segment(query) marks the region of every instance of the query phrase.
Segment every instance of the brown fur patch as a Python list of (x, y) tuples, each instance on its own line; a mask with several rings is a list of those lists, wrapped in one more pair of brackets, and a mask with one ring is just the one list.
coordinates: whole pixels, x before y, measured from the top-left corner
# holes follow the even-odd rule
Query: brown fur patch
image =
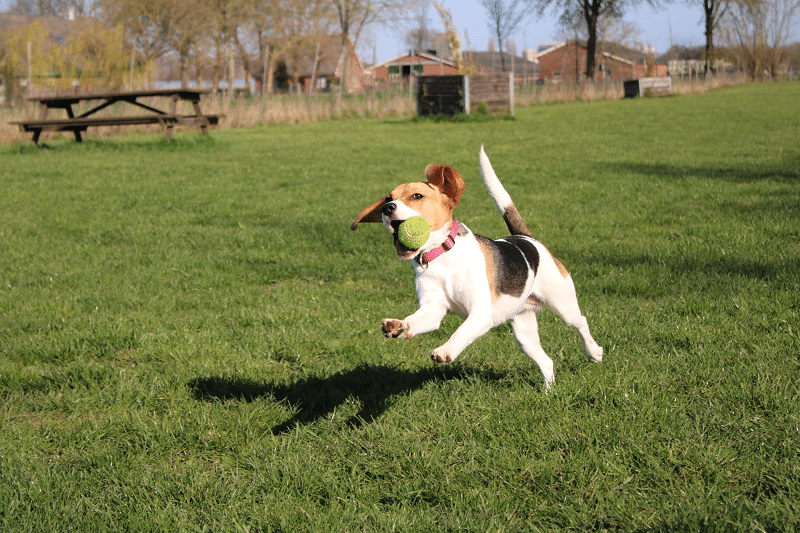
[(563, 265), (552, 253), (546, 246), (545, 248), (551, 257), (556, 265), (558, 270), (562, 276), (562, 277), (566, 278), (570, 275), (568, 271)]
[(486, 274), (490, 289), (491, 297), (493, 303), (499, 296), (497, 288), (497, 267), (496, 263), (497, 259), (494, 248), (489, 245), (490, 241), (487, 239), (477, 239), (480, 250), (484, 257), (486, 265)]
[[(427, 165), (425, 172), (428, 183), (414, 182), (398, 185), (388, 196), (377, 201), (364, 209), (351, 225), (351, 230), (356, 230), (359, 223), (364, 222), (378, 223), (382, 222), (382, 209), (385, 203), (393, 201), (401, 200), (408, 206), (416, 210), (427, 220), (433, 231), (440, 229), (450, 220), (452, 211), (458, 204), (465, 187), (465, 183), (456, 170), (446, 165)], [(418, 194), (419, 198), (414, 196)]]
[(562, 277), (567, 278), (569, 275), (569, 273), (562, 263), (551, 254), (552, 257), (558, 269), (562, 276)]
[(402, 201), (405, 205), (418, 212), (429, 224), (433, 232), (440, 229), (446, 225), (452, 218), (452, 210), (446, 207), (449, 203), (448, 199), (440, 189), (428, 183), (414, 182), (398, 185), (390, 194), (391, 201)]
[(440, 190), (448, 201), (447, 205), (451, 210), (457, 206), (465, 188), (465, 182), (456, 170), (446, 165), (439, 165), (431, 164), (426, 167), (425, 171), (425, 175), (429, 183)]

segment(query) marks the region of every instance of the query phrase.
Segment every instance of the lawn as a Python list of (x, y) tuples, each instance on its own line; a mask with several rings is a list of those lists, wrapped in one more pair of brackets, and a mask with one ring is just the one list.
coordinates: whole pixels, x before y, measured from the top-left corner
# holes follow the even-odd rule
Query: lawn
[[(95, 140), (46, 139), (41, 147), (0, 145), (0, 529), (6, 531), (652, 531), (797, 531), (800, 521), (800, 82), (746, 85), (706, 94), (518, 108), (515, 120), (440, 122), (404, 118), (351, 120), (218, 131), (205, 138), (193, 131), (178, 132), (170, 143), (157, 133)], [(595, 339), (606, 349), (603, 364), (586, 363), (577, 334), (547, 311), (540, 317), (542, 344), (556, 363), (556, 383), (547, 395), (538, 367), (519, 351), (507, 324), (490, 331), (450, 366), (434, 366), (428, 356), (461, 322), (449, 316), (439, 331), (406, 340), (385, 340), (379, 332), (382, 317), (402, 318), (416, 309), (412, 267), (395, 259), (387, 231), (375, 223), (348, 230), (357, 213), (402, 181), (419, 180), (427, 163), (450, 163), (468, 183), (456, 215), (478, 233), (500, 237), (506, 229), (479, 177), (478, 154), (481, 144), (532, 231), (571, 271)]]

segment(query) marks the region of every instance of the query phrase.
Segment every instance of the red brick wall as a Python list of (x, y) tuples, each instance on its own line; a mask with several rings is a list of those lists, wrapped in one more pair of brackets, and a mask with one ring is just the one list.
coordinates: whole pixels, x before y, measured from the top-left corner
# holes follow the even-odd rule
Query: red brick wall
[[(546, 80), (558, 80), (567, 82), (574, 81), (579, 78), (583, 78), (586, 68), (586, 50), (573, 44), (568, 44), (545, 55), (539, 57), (540, 77)], [(611, 76), (615, 80), (623, 80), (635, 78), (634, 66), (607, 56), (597, 55), (595, 63), (596, 70), (595, 77), (599, 80)], [(576, 77), (576, 65), (578, 74)]]

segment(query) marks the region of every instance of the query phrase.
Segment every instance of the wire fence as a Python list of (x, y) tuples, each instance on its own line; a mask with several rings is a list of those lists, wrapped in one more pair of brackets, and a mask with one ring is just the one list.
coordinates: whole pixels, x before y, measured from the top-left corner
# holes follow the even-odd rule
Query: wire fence
[[(305, 93), (231, 97), (223, 93), (208, 95), (202, 105), (204, 113), (225, 115), (220, 128), (237, 128), (276, 124), (298, 124), (340, 119), (401, 117), (414, 115), (416, 111), (414, 87), (408, 83), (395, 83), (368, 87), (361, 93), (340, 96), (336, 87), (330, 92), (310, 94)], [(580, 83), (547, 83), (543, 85), (532, 83), (517, 85), (515, 89), (515, 106), (526, 106), (551, 103), (621, 99), (624, 94), (622, 80)], [(38, 115), (38, 110), (29, 101), (12, 108), (0, 107), (0, 143), (28, 141), (29, 134), (22, 133), (8, 122), (28, 119)], [(707, 79), (695, 78), (673, 80), (673, 94), (707, 92), (721, 87), (747, 82), (743, 74), (726, 74)], [(159, 131), (158, 126), (116, 127), (93, 128), (92, 136), (118, 135), (135, 131)], [(115, 117), (124, 111), (113, 105), (103, 112)]]

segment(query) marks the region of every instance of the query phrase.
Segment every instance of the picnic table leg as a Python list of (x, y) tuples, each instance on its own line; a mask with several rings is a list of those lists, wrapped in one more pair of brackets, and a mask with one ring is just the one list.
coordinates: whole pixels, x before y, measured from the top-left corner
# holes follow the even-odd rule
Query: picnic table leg
[[(37, 146), (43, 129), (39, 128), (37, 129), (33, 129), (32, 144), (35, 146)], [(49, 107), (45, 105), (41, 105), (40, 120), (44, 120), (47, 116), (49, 111)]]
[[(173, 95), (171, 99), (170, 108), (170, 115), (174, 117), (176, 114), (176, 112), (178, 97), (177, 95)], [(166, 125), (165, 135), (167, 141), (171, 140), (174, 127), (173, 122), (168, 122)]]
[[(82, 138), (81, 131), (77, 129), (73, 130), (76, 142), (80, 143), (81, 141), (82, 143)], [(71, 119), (75, 118), (72, 109), (71, 105), (67, 105), (69, 106), (65, 106), (65, 109), (69, 118)]]
[(195, 113), (198, 117), (204, 119), (200, 123), (201, 130), (204, 135), (208, 135), (208, 128), (209, 122), (207, 118), (202, 114), (199, 103), (199, 100), (192, 102)]

